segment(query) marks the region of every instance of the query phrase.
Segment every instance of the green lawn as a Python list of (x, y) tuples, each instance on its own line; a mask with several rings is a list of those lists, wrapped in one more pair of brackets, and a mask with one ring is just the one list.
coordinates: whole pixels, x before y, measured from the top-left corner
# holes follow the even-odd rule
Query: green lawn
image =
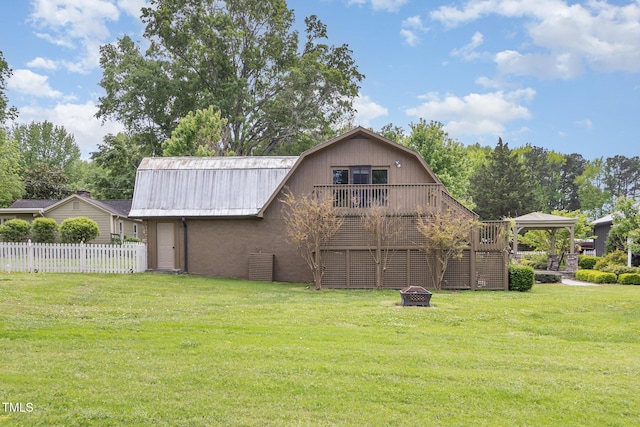
[(443, 292), (434, 294), (431, 308), (401, 307), (398, 291), (313, 291), (300, 284), (263, 283), (168, 275), (107, 275), (0, 274), (0, 425), (102, 426), (216, 426), (353, 426), (640, 426), (640, 286), (571, 287), (559, 285), (536, 285), (531, 292)]

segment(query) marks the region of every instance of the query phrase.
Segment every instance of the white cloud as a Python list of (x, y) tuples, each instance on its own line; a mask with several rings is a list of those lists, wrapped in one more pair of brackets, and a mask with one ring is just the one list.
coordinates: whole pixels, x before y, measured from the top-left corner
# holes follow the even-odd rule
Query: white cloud
[[(120, 17), (120, 12), (117, 6), (110, 0), (34, 0), (33, 5), (33, 11), (30, 18), (40, 30), (37, 36), (57, 45), (73, 49), (78, 45), (82, 46), (82, 50), (77, 52), (77, 61), (62, 61), (59, 63), (70, 71), (75, 72), (85, 73), (99, 66), (98, 53), (98, 46), (108, 40), (110, 33), (107, 23), (117, 21)], [(133, 7), (133, 1), (128, 1), (123, 4), (129, 8)]]
[(504, 87), (505, 83), (497, 79), (491, 79), (485, 76), (481, 76), (475, 80), (475, 83), (483, 87), (491, 89), (499, 89)]
[(56, 70), (59, 66), (52, 60), (40, 57), (37, 57), (31, 61), (27, 63), (27, 66), (33, 68), (39, 68), (47, 70)]
[(586, 128), (584, 129), (590, 130), (593, 128), (593, 124), (592, 120), (588, 119), (585, 119), (577, 122), (579, 126)]
[(390, 12), (394, 12), (398, 10), (402, 6), (408, 2), (408, 0), (348, 0), (348, 5), (356, 4), (357, 5), (364, 5), (370, 2), (373, 10), (382, 10)]
[(403, 20), (401, 25), (402, 27), (400, 33), (405, 40), (406, 43), (412, 47), (417, 45), (420, 41), (419, 33), (427, 32), (429, 30), (424, 26), (420, 17), (416, 15)]
[(413, 117), (437, 120), (445, 124), (445, 130), (453, 135), (499, 135), (504, 132), (506, 123), (516, 120), (527, 119), (531, 117), (530, 111), (522, 104), (531, 101), (535, 95), (535, 91), (531, 88), (508, 92), (498, 91), (482, 94), (474, 93), (461, 97), (449, 94), (442, 97), (437, 93), (430, 93), (420, 98), (426, 100), (423, 104), (406, 110), (406, 114)]
[(97, 110), (96, 106), (92, 101), (88, 101), (83, 104), (65, 103), (60, 103), (49, 109), (38, 107), (19, 107), (20, 114), (18, 121), (24, 123), (29, 123), (33, 121), (42, 122), (46, 120), (56, 125), (64, 127), (66, 131), (74, 136), (76, 144), (78, 145), (82, 153), (83, 158), (88, 158), (90, 152), (97, 151), (98, 144), (102, 143), (104, 136), (110, 133), (114, 134), (123, 131), (123, 126), (114, 122), (108, 121), (101, 125), (102, 121), (94, 117)]
[(148, 2), (144, 0), (118, 0), (117, 3), (118, 7), (124, 11), (129, 15), (135, 18), (139, 18), (141, 15), (141, 8), (148, 6)]
[(483, 34), (479, 32), (474, 33), (470, 42), (466, 45), (459, 49), (454, 49), (451, 53), (452, 56), (461, 57), (465, 60), (472, 60), (477, 58), (482, 54), (476, 52), (476, 48), (483, 44), (484, 40)]
[[(511, 56), (503, 68), (503, 72), (513, 72), (548, 78), (552, 77), (569, 78), (579, 75), (583, 63), (594, 69), (608, 71), (619, 70), (633, 72), (640, 71), (640, 1), (621, 6), (594, 0), (569, 5), (566, 0), (469, 0), (461, 8), (445, 6), (439, 8), (430, 14), (431, 18), (451, 27), (492, 15), (497, 15), (512, 18), (522, 18), (529, 35), (532, 46), (543, 49), (543, 53), (528, 54), (516, 52), (521, 57)], [(546, 70), (550, 66), (552, 70)]]
[(388, 115), (388, 109), (372, 101), (369, 96), (360, 94), (354, 101), (354, 109), (356, 110), (355, 119), (357, 123), (364, 127), (370, 127), (370, 121), (374, 119)]
[(556, 78), (569, 79), (573, 78), (582, 74), (584, 70), (583, 64), (580, 58), (576, 55), (569, 53), (555, 55), (545, 54), (524, 54), (511, 50), (497, 52), (494, 59), (497, 65), (498, 71), (503, 74), (532, 75), (544, 79), (552, 79)]
[(18, 70), (14, 70), (13, 74), (7, 83), (7, 87), (23, 95), (28, 95), (45, 98), (58, 98), (62, 97), (62, 93), (60, 91), (54, 90), (49, 85), (47, 76), (41, 75), (25, 69), (20, 69)]
[(31, 16), (34, 21), (44, 27), (57, 31), (63, 30), (64, 34), (72, 38), (92, 38), (104, 39), (109, 36), (109, 31), (106, 25), (106, 21), (116, 21), (119, 17), (119, 10), (110, 0), (35, 0), (34, 5), (34, 10)]

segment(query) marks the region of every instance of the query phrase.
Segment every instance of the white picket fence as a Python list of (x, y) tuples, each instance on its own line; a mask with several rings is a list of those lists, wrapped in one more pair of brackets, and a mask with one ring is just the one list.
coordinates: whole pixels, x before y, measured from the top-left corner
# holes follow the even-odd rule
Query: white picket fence
[(144, 272), (147, 267), (147, 253), (146, 246), (142, 243), (126, 243), (122, 245), (92, 244), (60, 244), (20, 243), (0, 242), (0, 271), (11, 272), (31, 272), (80, 273), (114, 273), (119, 274)]

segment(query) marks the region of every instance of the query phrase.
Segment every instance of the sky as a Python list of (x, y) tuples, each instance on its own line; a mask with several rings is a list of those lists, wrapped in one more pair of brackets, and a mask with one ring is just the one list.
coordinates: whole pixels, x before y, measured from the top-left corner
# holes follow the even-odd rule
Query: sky
[[(297, 31), (304, 31), (304, 18), (315, 14), (327, 27), (329, 45), (348, 44), (360, 72), (365, 75), (355, 105), (357, 113), (354, 123), (377, 131), (389, 123), (406, 129), (421, 120), (442, 122), (450, 137), (462, 143), (495, 147), (499, 137), (513, 149), (529, 144), (565, 154), (578, 153), (590, 160), (621, 155), (629, 157), (640, 156), (640, 0), (581, 1), (545, 0), (287, 0), (288, 7), (295, 11)], [(123, 130), (121, 124), (95, 119), (97, 101), (104, 93), (99, 84), (103, 74), (99, 62), (99, 47), (127, 35), (141, 43), (144, 27), (138, 16), (146, 0), (3, 0), (0, 21), (0, 49), (14, 74), (6, 84), (10, 104), (19, 108), (19, 123), (50, 121), (72, 133), (85, 158), (98, 147), (105, 135)]]

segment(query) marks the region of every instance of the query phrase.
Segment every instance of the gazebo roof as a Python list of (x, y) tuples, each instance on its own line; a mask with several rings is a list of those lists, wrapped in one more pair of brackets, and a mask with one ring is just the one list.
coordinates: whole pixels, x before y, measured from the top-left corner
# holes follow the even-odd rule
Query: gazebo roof
[(577, 218), (572, 218), (559, 216), (538, 212), (534, 212), (529, 214), (514, 218), (514, 233), (513, 250), (517, 253), (517, 243), (518, 233), (524, 229), (541, 230), (551, 230), (551, 245), (550, 252), (555, 254), (555, 234), (556, 230), (565, 228), (569, 230), (570, 234), (570, 243), (571, 253), (573, 253), (574, 243), (574, 229), (577, 222)]
[(521, 229), (525, 228), (530, 229), (547, 229), (571, 227), (575, 225), (577, 221), (577, 218), (572, 218), (554, 215), (538, 212), (533, 212), (513, 219), (517, 228)]

